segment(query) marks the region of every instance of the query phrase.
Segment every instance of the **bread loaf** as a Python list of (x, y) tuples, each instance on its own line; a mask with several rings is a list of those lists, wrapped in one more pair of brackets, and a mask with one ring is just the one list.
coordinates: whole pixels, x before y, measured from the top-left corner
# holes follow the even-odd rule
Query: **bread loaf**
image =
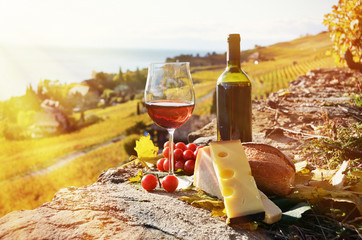
[(276, 148), (266, 144), (256, 143), (243, 143), (243, 147), (249, 162), (253, 176), (259, 189), (266, 194), (285, 195), (289, 194), (294, 184), (295, 170), (294, 164), (289, 157), (288, 157)]

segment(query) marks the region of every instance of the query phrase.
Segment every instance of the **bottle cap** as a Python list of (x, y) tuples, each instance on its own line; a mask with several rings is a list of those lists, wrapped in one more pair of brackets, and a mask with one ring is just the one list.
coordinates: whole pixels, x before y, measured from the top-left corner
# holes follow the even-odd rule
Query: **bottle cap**
[(235, 41), (240, 42), (241, 38), (240, 39), (240, 34), (229, 34), (228, 37), (228, 42), (234, 41), (233, 42)]

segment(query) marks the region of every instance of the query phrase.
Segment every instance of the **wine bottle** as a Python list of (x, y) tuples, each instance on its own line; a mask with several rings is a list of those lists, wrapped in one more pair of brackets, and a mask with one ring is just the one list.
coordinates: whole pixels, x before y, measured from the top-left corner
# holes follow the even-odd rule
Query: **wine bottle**
[(217, 98), (217, 136), (218, 140), (234, 140), (239, 139), (243, 142), (248, 142), (252, 141), (252, 124), (251, 119), (252, 115), (251, 98), (251, 82), (247, 75), (240, 67), (240, 34), (229, 34), (228, 39), (227, 64), (226, 70), (221, 74), (217, 81), (216, 100)]

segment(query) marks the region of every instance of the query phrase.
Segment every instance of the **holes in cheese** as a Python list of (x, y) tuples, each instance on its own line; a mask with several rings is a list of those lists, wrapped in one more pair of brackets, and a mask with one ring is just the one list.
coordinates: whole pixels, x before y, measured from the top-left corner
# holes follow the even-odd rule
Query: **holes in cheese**
[(218, 155), (219, 157), (223, 158), (228, 156), (228, 153), (224, 152), (219, 152)]
[(222, 191), (223, 196), (226, 198), (232, 196), (234, 194), (234, 190), (231, 188), (224, 188)]
[(232, 169), (224, 169), (226, 170), (222, 170), (220, 173), (220, 177), (224, 179), (229, 179), (233, 177), (235, 173)]

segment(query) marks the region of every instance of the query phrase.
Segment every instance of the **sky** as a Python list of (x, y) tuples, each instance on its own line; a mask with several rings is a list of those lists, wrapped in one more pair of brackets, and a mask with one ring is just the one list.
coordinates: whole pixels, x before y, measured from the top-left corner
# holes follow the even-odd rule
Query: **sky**
[[(257, 45), (267, 46), (278, 42), (287, 41), (309, 34), (315, 34), (328, 29), (322, 23), (324, 15), (331, 12), (332, 6), (337, 4), (339, 0), (219, 0), (185, 0), (181, 1), (167, 0), (24, 0), (0, 0), (0, 101), (16, 96), (24, 95), (27, 84), (36, 84), (42, 79), (58, 79), (64, 82), (74, 82), (74, 78), (80, 81), (89, 78), (92, 70), (108, 71), (111, 64), (93, 55), (79, 60), (76, 64), (70, 61), (63, 65), (51, 58), (50, 53), (42, 51), (36, 46), (50, 46), (71, 48), (104, 49), (118, 48), (123, 49), (136, 49), (177, 50), (181, 53), (187, 50), (222, 53), (226, 51), (227, 45), (226, 38), (229, 33), (241, 33), (241, 50), (249, 49)], [(80, 68), (77, 64), (82, 64), (86, 77), (79, 77)], [(111, 67), (113, 72), (117, 72), (120, 66)], [(132, 62), (131, 58), (125, 57), (125, 61)], [(24, 61), (18, 62), (19, 57)], [(84, 68), (88, 64), (90, 69)]]
[(51, 45), (64, 46), (99, 47), (144, 48), (180, 49), (196, 49), (224, 51), (225, 46), (224, 42), (228, 33), (241, 33), (244, 48), (252, 48), (255, 44), (266, 45), (276, 42), (290, 40), (306, 34), (315, 34), (327, 29), (322, 24), (323, 16), (331, 11), (332, 5), (337, 4), (337, 0), (240, 0), (185, 0), (181, 1), (167, 0), (77, 0), (0, 0), (0, 27), (1, 31), (0, 44)]

